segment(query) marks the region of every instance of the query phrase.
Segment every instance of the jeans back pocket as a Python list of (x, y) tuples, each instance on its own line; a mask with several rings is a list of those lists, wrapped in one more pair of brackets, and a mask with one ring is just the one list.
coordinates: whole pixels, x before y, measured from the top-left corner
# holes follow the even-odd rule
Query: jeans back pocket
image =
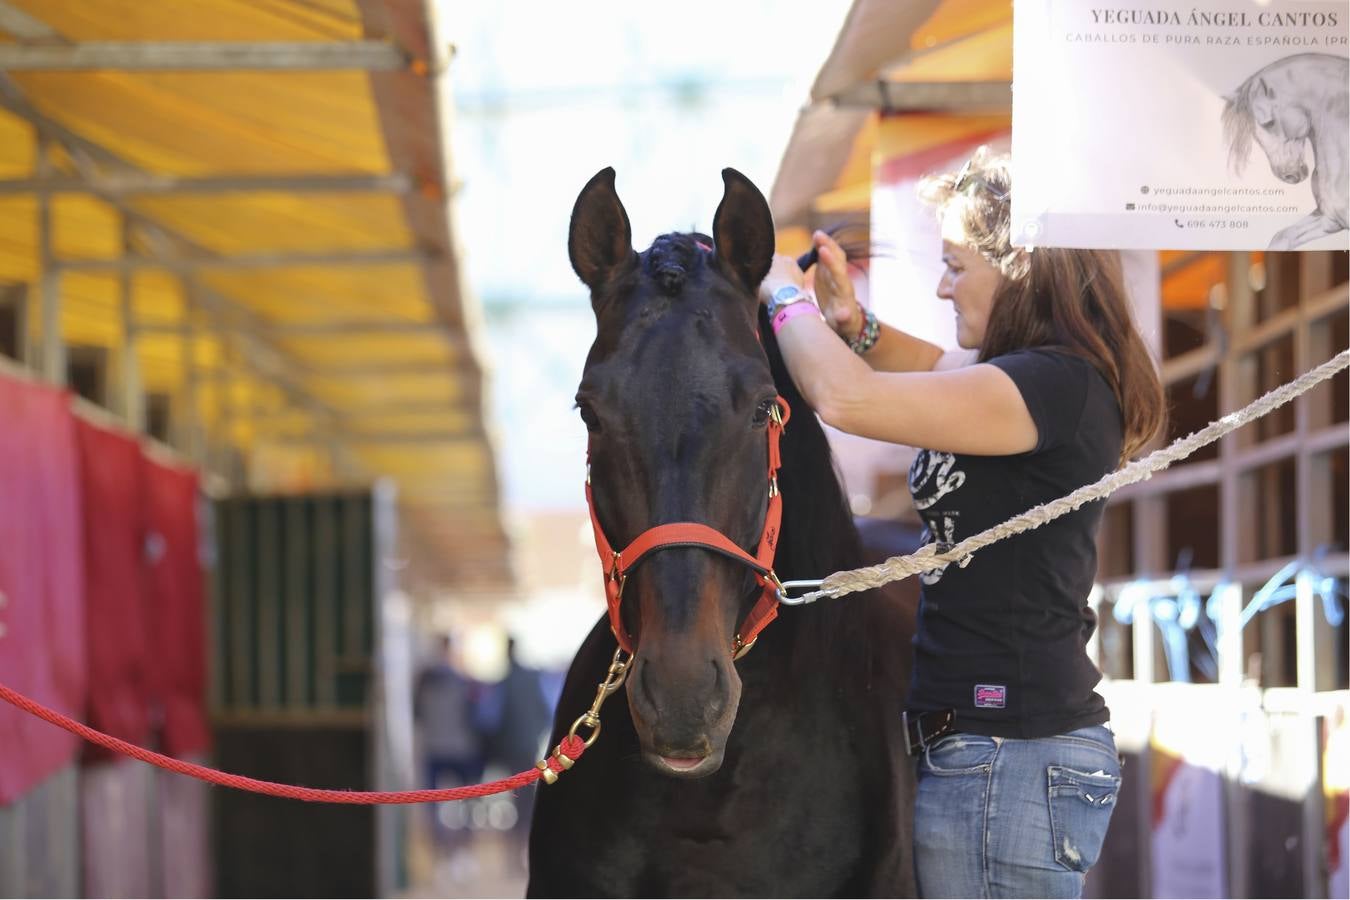
[(1121, 779), (1119, 775), (1104, 773), (1087, 773), (1066, 767), (1054, 765), (1047, 767), (1050, 820), (1056, 860), (1068, 870), (1085, 873), (1098, 859), (1119, 793)]

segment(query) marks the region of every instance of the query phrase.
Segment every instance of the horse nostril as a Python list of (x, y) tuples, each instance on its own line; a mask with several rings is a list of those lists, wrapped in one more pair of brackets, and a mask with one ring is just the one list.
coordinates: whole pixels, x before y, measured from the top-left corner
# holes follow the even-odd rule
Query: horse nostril
[(646, 702), (651, 710), (656, 711), (657, 705), (648, 676), (649, 667), (645, 664), (645, 660), (639, 659), (640, 668), (638, 672), (638, 676), (639, 688)]
[(723, 688), (723, 671), (717, 660), (713, 659), (711, 663), (714, 670), (713, 690), (709, 706), (709, 711), (713, 718), (719, 717), (725, 705)]

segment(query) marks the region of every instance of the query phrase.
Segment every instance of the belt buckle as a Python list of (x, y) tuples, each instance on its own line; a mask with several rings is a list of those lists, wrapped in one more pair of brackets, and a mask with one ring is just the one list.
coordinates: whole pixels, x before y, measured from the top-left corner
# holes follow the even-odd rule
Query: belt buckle
[[(952, 711), (931, 711), (917, 712), (912, 715), (907, 709), (901, 712), (905, 735), (905, 744), (907, 756), (913, 757), (926, 750), (931, 742), (954, 731), (954, 717)], [(924, 716), (944, 716), (946, 720), (931, 733), (925, 733)]]
[(909, 711), (905, 709), (902, 713), (902, 721), (904, 728), (904, 740), (907, 757), (915, 757), (925, 749), (927, 743), (923, 734), (922, 713), (917, 713), (911, 717)]

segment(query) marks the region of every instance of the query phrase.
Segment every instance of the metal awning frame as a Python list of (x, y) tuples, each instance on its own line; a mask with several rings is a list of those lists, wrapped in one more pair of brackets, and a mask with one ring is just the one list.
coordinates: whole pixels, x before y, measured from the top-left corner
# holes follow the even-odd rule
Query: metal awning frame
[(950, 51), (973, 36), (969, 33), (920, 49), (911, 49), (911, 37), (941, 7), (941, 0), (916, 0), (902, 4), (884, 0), (854, 0), (830, 53), (817, 74), (807, 102), (801, 109), (780, 163), (769, 201), (778, 227), (807, 225), (813, 199), (832, 190), (864, 125), (874, 113), (952, 113), (967, 114), (1010, 110), (1012, 83), (1005, 81), (915, 81), (903, 77), (904, 68), (938, 52)]
[[(37, 146), (34, 176), (0, 180), (0, 196), (32, 195), (38, 204), (38, 307), (23, 318), (42, 321), (41, 343), (28, 342), (25, 361), (53, 384), (66, 381), (66, 351), (61, 338), (61, 280), (70, 273), (106, 272), (118, 275), (118, 346), (114, 348), (112, 408), (134, 431), (145, 432), (146, 418), (136, 347), (144, 334), (177, 334), (184, 344), (181, 451), (206, 467), (229, 455), (229, 447), (210, 446), (195, 412), (200, 390), (221, 390), (238, 381), (270, 387), (314, 427), (302, 435), (258, 433), (260, 441), (323, 447), (336, 477), (349, 481), (372, 477), (347, 447), (487, 445), (488, 469), (484, 490), (495, 499), (497, 489), (489, 436), (482, 427), (481, 354), (461, 308), (464, 287), (451, 236), (437, 78), (447, 53), (430, 45), (427, 0), (355, 0), (366, 34), (358, 41), (266, 42), (68, 41), (40, 19), (0, 0), (0, 28), (17, 42), (0, 45), (0, 106), (33, 126)], [(41, 112), (7, 72), (62, 71), (319, 71), (338, 69), (367, 71), (392, 171), (269, 175), (171, 176), (149, 171)], [(259, 252), (231, 255), (214, 252), (133, 203), (143, 197), (250, 193), (363, 193), (392, 195), (401, 205), (413, 239), (412, 248)], [(203, 284), (198, 276), (207, 271), (402, 264), (419, 267), (436, 322), (360, 319), (298, 324), (264, 321), (237, 300)], [(310, 384), (376, 377), (439, 377), (453, 379), (457, 409), (477, 425), (467, 427), (372, 431), (353, 421), (364, 415), (435, 413), (448, 403), (391, 402), (376, 409), (338, 410), (315, 394)], [(449, 367), (412, 362), (354, 362), (310, 366), (278, 341), (373, 333), (440, 336), (451, 353)], [(88, 194), (106, 203), (118, 216), (122, 253), (110, 259), (58, 256), (53, 243), (53, 197), (70, 193)], [(182, 322), (139, 322), (131, 306), (131, 277), (145, 268), (167, 271), (179, 281), (186, 304)], [(204, 369), (194, 357), (205, 327), (221, 338), (224, 357), (217, 368)], [(504, 532), (495, 517), (492, 529), (505, 567), (497, 577), (510, 578)], [(456, 526), (444, 521), (426, 534), (454, 532)], [(227, 441), (231, 423), (225, 420), (216, 439)], [(222, 402), (222, 417), (240, 413)], [(468, 516), (448, 502), (441, 509)], [(70, 166), (57, 163), (56, 146)]]

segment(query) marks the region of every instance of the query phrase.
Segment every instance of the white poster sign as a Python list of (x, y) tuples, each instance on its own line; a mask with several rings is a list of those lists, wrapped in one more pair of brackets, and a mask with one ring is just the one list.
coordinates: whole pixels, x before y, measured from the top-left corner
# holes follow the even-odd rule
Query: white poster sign
[(1016, 0), (1014, 11), (1013, 243), (1032, 246), (1222, 250), (1325, 250), (1350, 248), (1347, 213), (1350, 196), (1350, 4), (1347, 0), (1147, 0)]

